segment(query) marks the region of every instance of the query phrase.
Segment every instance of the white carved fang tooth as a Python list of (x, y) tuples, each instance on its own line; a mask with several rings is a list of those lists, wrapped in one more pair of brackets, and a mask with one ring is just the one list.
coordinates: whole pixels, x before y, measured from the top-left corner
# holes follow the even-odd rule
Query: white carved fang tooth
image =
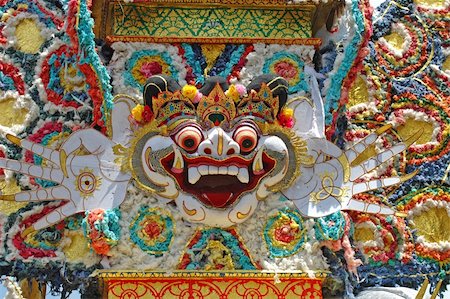
[(198, 167), (198, 169), (199, 173), (203, 176), (204, 175), (208, 175), (209, 173), (209, 167), (206, 165), (202, 165)]
[(239, 171), (237, 177), (241, 183), (248, 183), (249, 181), (249, 176), (248, 169), (246, 168), (239, 168)]
[(224, 175), (228, 174), (228, 167), (224, 166), (220, 166), (222, 167), (219, 167), (219, 174)]
[(209, 166), (209, 174), (212, 175), (216, 175), (220, 172), (219, 171), (218, 167), (214, 166), (210, 165), (212, 166)]
[(262, 150), (258, 151), (255, 157), (252, 165), (252, 169), (254, 174), (260, 174), (264, 169), (262, 158)]
[(182, 157), (181, 153), (179, 150), (175, 149), (174, 152), (175, 156), (172, 168), (172, 171), (175, 173), (179, 173), (183, 172), (184, 165), (184, 161)]
[(188, 170), (188, 180), (190, 184), (195, 184), (201, 177), (201, 176), (200, 172), (199, 172), (197, 167), (189, 167)]
[(238, 174), (239, 170), (237, 166), (229, 166), (228, 169), (228, 175), (232, 175), (236, 176)]

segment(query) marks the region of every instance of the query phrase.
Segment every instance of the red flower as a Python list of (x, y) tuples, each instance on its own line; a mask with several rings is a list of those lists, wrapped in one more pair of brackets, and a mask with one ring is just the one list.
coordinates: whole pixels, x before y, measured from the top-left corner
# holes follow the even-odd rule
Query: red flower
[(152, 76), (152, 75), (161, 74), (162, 72), (162, 66), (157, 62), (152, 61), (152, 62), (145, 63), (141, 66), (141, 70), (140, 70), (143, 75), (148, 78)]
[(155, 222), (151, 222), (147, 224), (144, 229), (146, 234), (152, 239), (154, 239), (158, 237), (162, 232), (162, 228)]
[(153, 116), (153, 114), (149, 106), (147, 105), (144, 106), (144, 111), (142, 113), (142, 118), (145, 123), (146, 123), (150, 122)]

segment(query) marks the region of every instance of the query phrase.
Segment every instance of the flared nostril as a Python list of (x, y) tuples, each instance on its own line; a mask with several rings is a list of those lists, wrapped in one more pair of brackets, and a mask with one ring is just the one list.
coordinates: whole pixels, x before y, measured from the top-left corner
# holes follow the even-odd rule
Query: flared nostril
[(210, 155), (212, 152), (210, 148), (205, 148), (204, 151), (205, 154)]
[(234, 148), (230, 148), (230, 150), (229, 148), (226, 154), (228, 155), (231, 155), (236, 153)]

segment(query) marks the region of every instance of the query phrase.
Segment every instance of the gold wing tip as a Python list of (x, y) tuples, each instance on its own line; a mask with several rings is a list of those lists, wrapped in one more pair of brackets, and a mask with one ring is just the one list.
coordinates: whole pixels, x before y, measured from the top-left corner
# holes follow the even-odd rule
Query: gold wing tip
[(61, 149), (60, 152), (59, 157), (61, 170), (66, 178), (68, 178), (67, 166), (66, 161), (67, 163), (67, 154), (64, 149)]
[(405, 140), (403, 141), (404, 145), (405, 143), (406, 149), (410, 147), (413, 144), (421, 137), (423, 133), (423, 129), (419, 129), (419, 130), (415, 132), (415, 133), (410, 136)]
[(400, 180), (402, 183), (407, 181), (409, 180), (418, 174), (421, 171), (418, 169), (414, 171), (401, 177), (400, 176)]
[(21, 139), (16, 136), (15, 136), (11, 134), (7, 133), (6, 136), (7, 139), (12, 143), (18, 146), (21, 146)]
[(377, 135), (380, 135), (389, 130), (393, 127), (392, 124), (387, 124), (377, 129), (375, 132)]
[(0, 195), (0, 200), (7, 201), (15, 201), (15, 195), (13, 194), (9, 194), (7, 195)]

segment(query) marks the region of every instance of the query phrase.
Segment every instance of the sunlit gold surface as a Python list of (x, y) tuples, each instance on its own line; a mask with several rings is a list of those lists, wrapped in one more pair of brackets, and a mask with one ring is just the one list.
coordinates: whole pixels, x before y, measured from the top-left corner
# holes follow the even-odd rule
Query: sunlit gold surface
[[(385, 40), (393, 47), (399, 50), (402, 50), (403, 48), (404, 39), (400, 34), (396, 32), (392, 32), (392, 33), (386, 36), (384, 36)], [(433, 1), (435, 0), (431, 0)]]
[(419, 128), (423, 130), (421, 136), (416, 140), (416, 144), (424, 144), (430, 142), (432, 138), (434, 128), (432, 123), (419, 120), (411, 119), (407, 119), (405, 124), (401, 125), (396, 129), (398, 134), (403, 140), (407, 139), (417, 132)]
[(355, 241), (359, 242), (363, 242), (370, 241), (375, 239), (374, 232), (370, 228), (364, 227), (360, 227), (356, 226), (355, 229), (354, 237)]
[(360, 76), (359, 75), (352, 85), (351, 90), (350, 88), (348, 104), (349, 107), (357, 105), (357, 104), (366, 103), (369, 101), (369, 94), (366, 82), (365, 83), (364, 79)]
[(440, 241), (449, 242), (450, 240), (450, 218), (446, 209), (439, 207), (433, 207), (427, 210), (424, 210), (419, 214), (413, 217), (414, 226), (417, 230), (417, 235), (424, 237), (427, 242), (442, 242)]

